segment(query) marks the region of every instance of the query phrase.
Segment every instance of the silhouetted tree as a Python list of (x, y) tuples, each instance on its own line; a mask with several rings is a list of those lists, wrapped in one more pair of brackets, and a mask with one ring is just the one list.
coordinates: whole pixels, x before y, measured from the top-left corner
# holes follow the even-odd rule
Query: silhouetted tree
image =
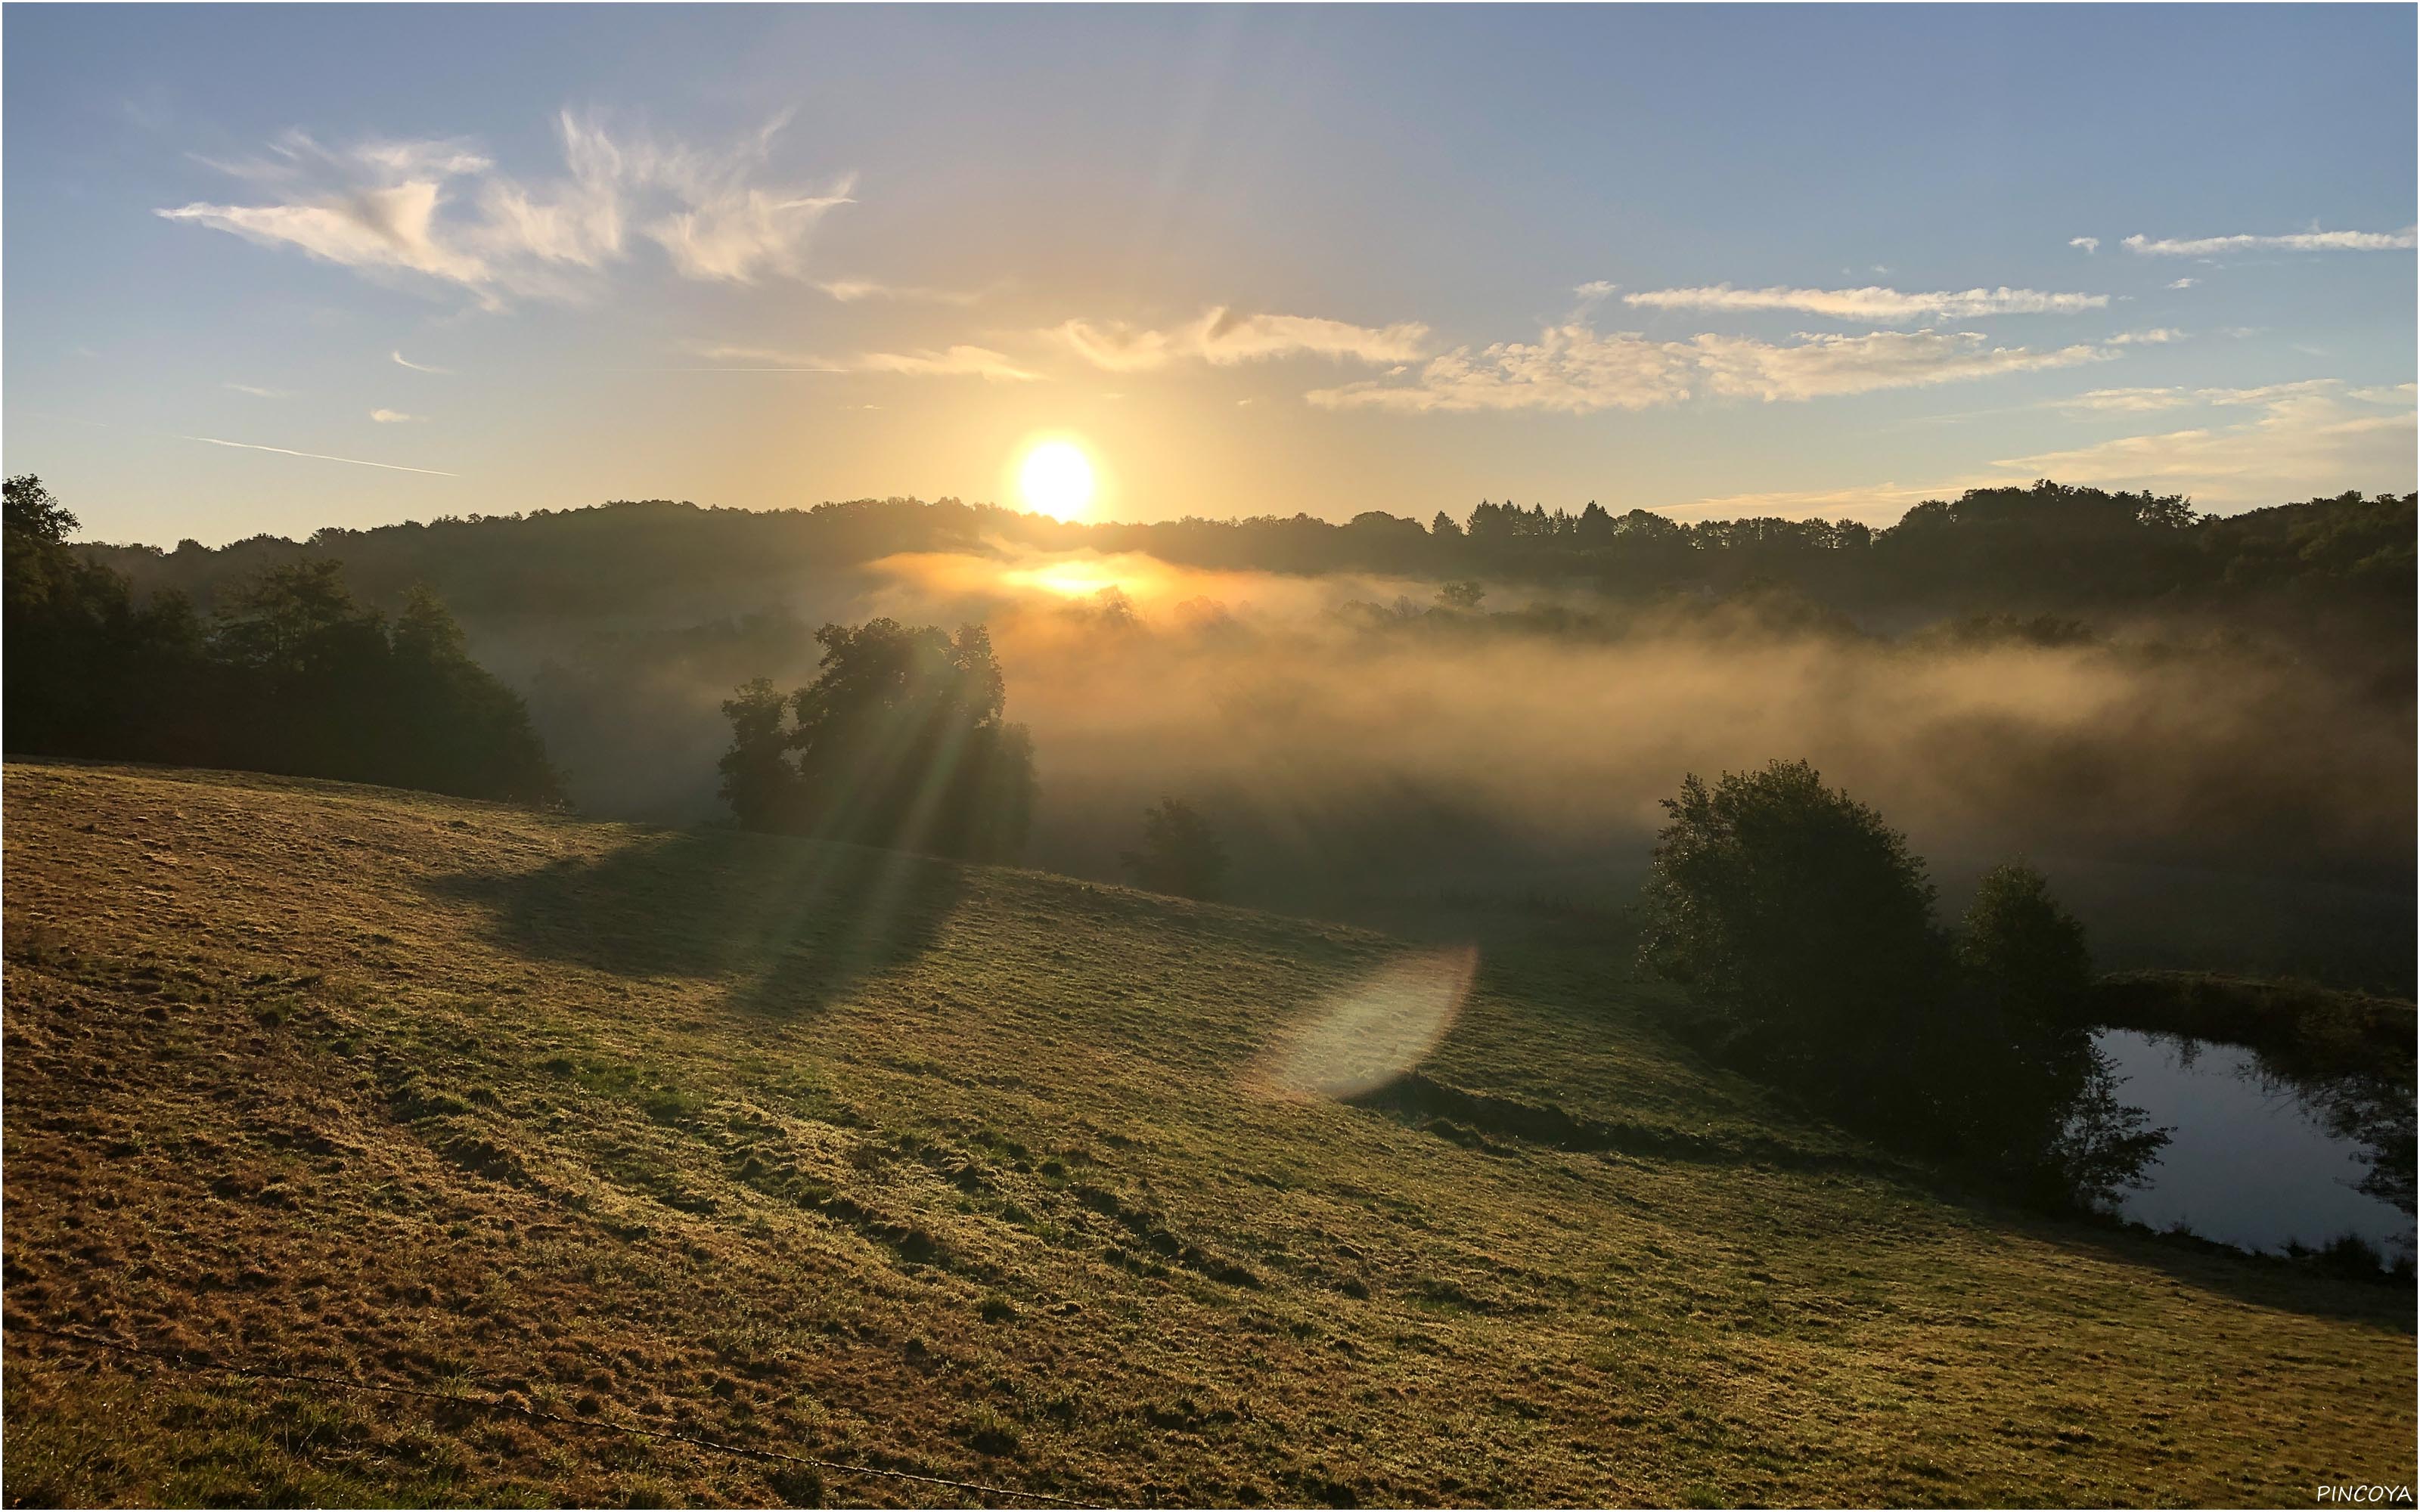
[(63, 546), (76, 519), (31, 475), (7, 480), (7, 700), (12, 750), (218, 765), (412, 786), (463, 795), (559, 802), (559, 783), (520, 699), (470, 659), (461, 631), (432, 594), (416, 589), (391, 638), (381, 616), (355, 601), (334, 559), (306, 557), (278, 563), (225, 593), (209, 635), (181, 594), (163, 591), (138, 605), (126, 577)]
[(1958, 960), (2006, 1010), (2042, 1022), (2075, 1023), (2093, 972), (2084, 926), (2055, 902), (2041, 872), (2014, 860), (1995, 867), (1984, 875), (1964, 918), (1957, 948)]
[(390, 657), (391, 687), (383, 695), (381, 711), (392, 730), (387, 781), (430, 791), (548, 805), (561, 802), (561, 778), (550, 762), (522, 699), (470, 657), (464, 634), (442, 602), (426, 585), (414, 585), (394, 627)]
[(1474, 579), (1457, 579), (1442, 583), (1435, 595), (1438, 603), (1445, 608), (1465, 612), (1476, 610), (1484, 599), (1486, 592), (1482, 584)]
[(1808, 763), (1777, 761), (1756, 772), (1726, 774), (1714, 785), (1692, 774), (1664, 806), (1670, 818), (1652, 849), (1641, 951), (1643, 963), (1678, 984), (1751, 1058), (1861, 1088), (1892, 1079), (1889, 1069), (1937, 999), (1947, 976), (1947, 947), (1931, 918), (1935, 890), (1901, 837), (1872, 810), (1824, 785)]
[(1158, 804), (1144, 810), (1141, 849), (1121, 853), (1121, 861), (1137, 885), (1149, 890), (1195, 899), (1215, 898), (1231, 861), (1210, 825), (1190, 806), (1173, 797), (1163, 797)]
[(1641, 962), (1678, 984), (1720, 1030), (1717, 1047), (1825, 1103), (1838, 1118), (1930, 1154), (1953, 1157), (1998, 1174), (2047, 1203), (2104, 1199), (2153, 1157), (2166, 1136), (2115, 1098), (2115, 1075), (2081, 1024), (2054, 1009), (2089, 970), (2080, 928), (2051, 901), (2037, 873), (2006, 866), (1987, 879), (1957, 952), (1932, 920), (1934, 890), (1920, 862), (1874, 810), (1828, 787), (1806, 762), (1775, 762), (1757, 773), (1727, 774), (1714, 786), (1688, 776), (1652, 853)]
[(1033, 778), (1032, 745), (1025, 727), (1004, 722), (1005, 684), (985, 627), (970, 624), (952, 636), (933, 627), (908, 628), (885, 617), (856, 627), (827, 624), (814, 636), (824, 652), (817, 680), (781, 702), (763, 679), (746, 686), (723, 708), (734, 728), (734, 743), (721, 761), (723, 795), (744, 825), (982, 859), (1007, 859), (1021, 847), (1030, 820)]

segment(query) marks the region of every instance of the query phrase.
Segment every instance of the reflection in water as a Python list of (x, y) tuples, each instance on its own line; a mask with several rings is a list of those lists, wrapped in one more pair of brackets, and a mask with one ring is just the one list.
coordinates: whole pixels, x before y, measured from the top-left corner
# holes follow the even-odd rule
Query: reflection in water
[(1255, 1062), (1248, 1081), (1262, 1090), (1280, 1095), (1342, 1097), (1375, 1088), (1412, 1068), (1450, 1028), (1473, 980), (1479, 958), (1475, 946), (1411, 952), (1306, 1009)]
[(2175, 1132), (2143, 1187), (2122, 1192), (2118, 1205), (2122, 1215), (2162, 1229), (2180, 1224), (2205, 1237), (2254, 1250), (2280, 1251), (2291, 1241), (2316, 1247), (2350, 1231), (2392, 1258), (2415, 1253), (2412, 1211), (2412, 1111), (2408, 1092), (2358, 1078), (2288, 1080), (2247, 1049), (2124, 1030), (2108, 1030), (2096, 1039), (2127, 1080), (2121, 1096)]

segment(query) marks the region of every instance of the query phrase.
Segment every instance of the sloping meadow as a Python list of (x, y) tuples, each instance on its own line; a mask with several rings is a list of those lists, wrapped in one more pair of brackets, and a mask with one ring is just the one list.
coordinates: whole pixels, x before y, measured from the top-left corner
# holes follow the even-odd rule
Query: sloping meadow
[[(1969, 1204), (1673, 1047), (1618, 971), (1507, 943), (1465, 951), (1046, 875), (736, 834), (647, 830), (334, 784), (44, 764), (8, 768), (8, 1496), (12, 1502), (962, 1503), (973, 1492), (830, 1467), (886, 1469), (1088, 1503), (2283, 1502), (2323, 1481), (2412, 1480), (2410, 1297), (2117, 1230), (2051, 1224)], [(233, 1365), (436, 1394), (410, 1398), (192, 1368)], [(1272, 1073), (1272, 1066), (1351, 1064), (1350, 1083)], [(830, 1462), (767, 1461), (637, 1430)]]

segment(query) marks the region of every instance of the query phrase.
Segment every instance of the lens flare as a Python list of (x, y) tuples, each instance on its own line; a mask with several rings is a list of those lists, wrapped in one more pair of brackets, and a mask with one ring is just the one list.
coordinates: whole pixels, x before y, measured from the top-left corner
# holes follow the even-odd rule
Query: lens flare
[(1271, 1095), (1344, 1097), (1376, 1088), (1417, 1065), (1454, 1024), (1475, 977), (1480, 953), (1471, 946), (1410, 953), (1311, 1005), (1280, 1033), (1253, 1066), (1246, 1080), (1256, 1089)]

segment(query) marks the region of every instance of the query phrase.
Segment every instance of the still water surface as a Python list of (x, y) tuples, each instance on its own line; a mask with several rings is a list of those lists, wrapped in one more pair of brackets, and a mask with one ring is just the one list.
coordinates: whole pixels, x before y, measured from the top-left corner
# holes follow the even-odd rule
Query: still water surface
[(2358, 1188), (2368, 1169), (2360, 1142), (2335, 1135), (2302, 1096), (2261, 1076), (2251, 1053), (2234, 1046), (2155, 1037), (2130, 1030), (2104, 1030), (2096, 1039), (2125, 1080), (2118, 1101), (2146, 1109), (2153, 1125), (2172, 1128), (2172, 1141), (2147, 1173), (2148, 1186), (2124, 1193), (2119, 1205), (2123, 1216), (2164, 1229), (2180, 1223), (2203, 1237), (2254, 1250), (2278, 1251), (2289, 1239), (2315, 1247), (2349, 1231), (2361, 1235), (2389, 1258), (2414, 1254), (2414, 1218)]

